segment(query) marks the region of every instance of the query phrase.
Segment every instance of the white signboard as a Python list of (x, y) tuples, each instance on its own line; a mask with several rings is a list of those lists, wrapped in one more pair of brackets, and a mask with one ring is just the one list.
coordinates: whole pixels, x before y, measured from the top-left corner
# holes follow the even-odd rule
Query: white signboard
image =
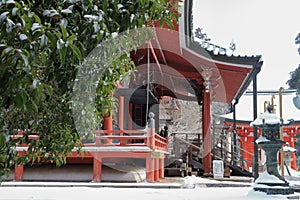
[(224, 176), (224, 165), (222, 160), (213, 160), (213, 174), (214, 178), (223, 178)]

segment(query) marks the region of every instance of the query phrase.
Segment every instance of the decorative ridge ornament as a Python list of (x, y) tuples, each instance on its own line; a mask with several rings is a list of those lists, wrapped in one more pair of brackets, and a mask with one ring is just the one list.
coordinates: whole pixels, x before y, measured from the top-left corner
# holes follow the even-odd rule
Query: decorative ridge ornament
[(213, 73), (211, 69), (207, 68), (205, 68), (201, 73), (202, 76), (204, 80), (204, 83), (203, 83), (205, 87), (205, 92), (209, 92), (210, 88), (210, 83), (211, 85), (210, 81), (210, 77), (211, 79), (212, 73)]

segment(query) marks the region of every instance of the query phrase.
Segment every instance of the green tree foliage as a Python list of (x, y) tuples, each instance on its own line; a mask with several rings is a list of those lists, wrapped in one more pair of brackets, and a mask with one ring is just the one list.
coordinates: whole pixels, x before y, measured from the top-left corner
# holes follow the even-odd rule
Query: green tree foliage
[[(290, 89), (298, 89), (296, 90), (300, 91), (300, 66), (299, 64), (298, 68), (294, 69), (296, 70), (290, 73), (290, 78), (287, 82), (288, 86), (289, 84)], [(295, 43), (296, 45), (300, 45), (300, 32), (295, 39)], [(300, 48), (299, 46), (298, 50), (299, 56), (300, 54)]]
[[(71, 108), (72, 91), (78, 68), (87, 56), (98, 44), (112, 36), (112, 34), (142, 27), (148, 22), (159, 20), (166, 22), (171, 26), (173, 20), (177, 20), (177, 16), (170, 9), (174, 4), (166, 0), (102, 0), (98, 1), (92, 0), (25, 0), (21, 1), (7, 0), (0, 0), (0, 95), (0, 160), (1, 176), (11, 167), (15, 164), (26, 163), (41, 159), (45, 159), (60, 165), (65, 163), (65, 156), (76, 146), (80, 148), (81, 144), (79, 136), (75, 128)], [(119, 80), (134, 67), (128, 55), (124, 54), (116, 59), (105, 73), (105, 84), (100, 80), (98, 90), (97, 104), (99, 113), (106, 114), (113, 106), (110, 100), (115, 81)], [(30, 144), (27, 155), (19, 158), (13, 148), (17, 144)], [(18, 130), (25, 130), (24, 137), (12, 140), (10, 135), (17, 134)], [(38, 140), (27, 137), (33, 132), (39, 136)]]
[(300, 65), (295, 69), (296, 70), (290, 73), (290, 78), (287, 82), (290, 88), (291, 89), (295, 89), (300, 90)]

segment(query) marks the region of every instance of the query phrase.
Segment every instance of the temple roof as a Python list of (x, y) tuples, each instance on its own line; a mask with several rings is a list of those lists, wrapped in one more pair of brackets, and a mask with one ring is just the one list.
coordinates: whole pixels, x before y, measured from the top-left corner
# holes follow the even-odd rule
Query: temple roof
[(181, 14), (179, 21), (174, 30), (163, 27), (161, 29), (158, 24), (154, 29), (154, 36), (149, 44), (140, 47), (137, 51), (132, 53), (131, 56), (137, 67), (137, 76), (135, 84), (140, 85), (147, 79), (149, 73), (152, 91), (157, 97), (166, 96), (188, 100), (196, 100), (200, 105), (203, 101), (203, 93), (205, 85), (205, 78), (203, 74), (204, 71), (210, 75), (209, 79), (212, 101), (221, 102), (231, 104), (234, 100), (238, 100), (246, 90), (250, 84), (253, 78), (260, 70), (262, 65), (261, 56), (243, 56), (229, 55), (204, 48), (198, 42), (194, 41), (191, 32), (192, 28), (191, 13), (191, 8), (192, 0), (185, 0), (184, 5), (178, 9)]

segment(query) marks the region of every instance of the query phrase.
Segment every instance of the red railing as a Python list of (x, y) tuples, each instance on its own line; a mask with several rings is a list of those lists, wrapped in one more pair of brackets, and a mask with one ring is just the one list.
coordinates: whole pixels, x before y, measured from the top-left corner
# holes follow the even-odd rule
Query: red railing
[[(153, 150), (157, 150), (168, 151), (168, 142), (167, 138), (165, 138), (155, 133), (154, 129), (150, 128), (146, 130), (98, 130), (94, 131), (95, 140), (92, 142), (83, 142), (84, 146), (88, 147), (107, 146), (144, 146), (148, 147)], [(17, 135), (12, 135), (11, 138), (16, 139), (23, 137), (24, 131), (19, 131)], [(27, 136), (30, 139), (39, 139), (39, 135), (31, 134)], [(23, 144), (20, 146), (28, 146), (27, 144)]]
[(162, 150), (167, 151), (168, 141), (166, 138), (162, 137), (154, 132), (151, 128), (147, 130), (98, 130), (94, 131), (95, 137), (95, 142), (91, 143), (85, 143), (84, 146), (147, 146), (150, 148), (154, 150)]
[(168, 151), (168, 139), (161, 136), (155, 133), (154, 138), (155, 149), (158, 150)]
[(147, 135), (147, 131), (143, 130), (98, 130), (94, 131), (95, 136), (95, 140), (96, 140), (94, 144), (87, 144), (85, 145), (105, 146), (143, 146), (147, 145), (147, 141), (148, 139)]

